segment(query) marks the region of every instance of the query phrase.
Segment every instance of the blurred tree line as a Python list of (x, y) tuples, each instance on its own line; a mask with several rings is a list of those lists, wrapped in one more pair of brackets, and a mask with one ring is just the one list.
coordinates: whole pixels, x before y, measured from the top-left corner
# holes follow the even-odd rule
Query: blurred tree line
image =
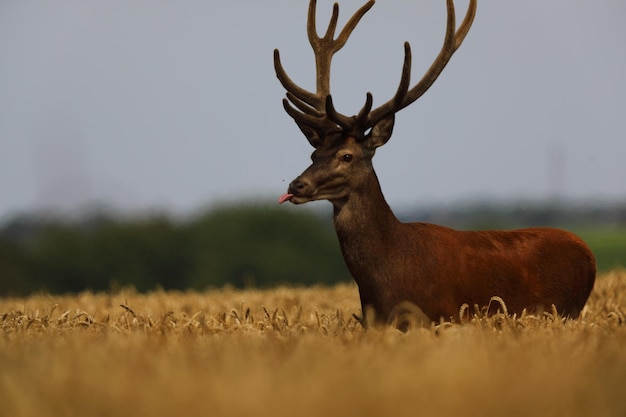
[[(21, 295), (39, 291), (54, 293), (77, 292), (85, 290), (102, 291), (131, 286), (143, 292), (156, 288), (171, 289), (202, 289), (227, 285), (266, 287), (282, 284), (307, 285), (318, 283), (328, 284), (352, 280), (343, 261), (330, 217), (321, 216), (305, 207), (285, 207), (272, 204), (238, 203), (214, 207), (199, 214), (182, 220), (161, 214), (128, 217), (97, 211), (71, 219), (67, 217), (30, 215), (17, 216), (0, 225), (0, 295)], [(488, 204), (472, 204), (425, 208), (397, 213), (402, 221), (425, 221), (462, 229), (510, 228), (536, 226), (552, 226), (565, 228), (579, 234), (590, 246), (596, 256), (600, 273), (626, 264), (626, 203), (610, 205), (563, 206), (552, 204), (530, 204), (526, 202), (506, 205)]]
[(320, 283), (334, 283), (351, 278), (343, 262), (331, 222), (305, 209), (264, 205), (238, 204), (218, 207), (184, 221), (177, 221), (166, 215), (153, 215), (129, 218), (104, 214), (94, 214), (75, 220), (27, 215), (14, 218), (0, 228), (0, 295), (21, 295), (39, 291), (54, 293), (77, 292), (85, 290), (102, 291), (128, 286), (144, 292), (158, 287), (165, 289), (202, 289), (227, 285), (238, 287), (253, 286), (264, 287), (287, 283), (297, 285)]

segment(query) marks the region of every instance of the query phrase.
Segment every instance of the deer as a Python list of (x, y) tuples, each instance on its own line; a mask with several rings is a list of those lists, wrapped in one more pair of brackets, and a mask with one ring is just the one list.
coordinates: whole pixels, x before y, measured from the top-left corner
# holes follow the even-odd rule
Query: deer
[(543, 227), (489, 231), (461, 231), (438, 225), (418, 222), (404, 223), (399, 221), (384, 198), (372, 161), (377, 148), (387, 143), (392, 134), (396, 113), (416, 101), (432, 86), (468, 33), (475, 17), (477, 1), (470, 0), (465, 16), (457, 30), (454, 1), (446, 0), (447, 20), (443, 47), (420, 81), (411, 87), (411, 50), (409, 42), (404, 42), (404, 59), (399, 85), (392, 99), (373, 109), (373, 95), (368, 92), (363, 106), (354, 117), (339, 113), (335, 108), (330, 90), (330, 69), (333, 55), (342, 48), (361, 19), (376, 1), (370, 0), (355, 12), (335, 39), (339, 8), (335, 2), (326, 34), (319, 36), (316, 26), (316, 0), (309, 0), (307, 34), (315, 56), (316, 68), (316, 92), (309, 91), (296, 84), (287, 74), (281, 62), (279, 50), (274, 49), (274, 65), (277, 78), (287, 92), (282, 105), (313, 148), (311, 165), (289, 184), (287, 192), (279, 197), (278, 203), (301, 204), (317, 200), (327, 200), (332, 203), (334, 225), (344, 260), (357, 285), (361, 303), (362, 323), (365, 328), (373, 324), (390, 324), (399, 307), (408, 304), (416, 307), (431, 322), (456, 320), (468, 306), (488, 306), (495, 297), (505, 303), (503, 309), (512, 314), (539, 312), (552, 308), (565, 318), (578, 318), (592, 290), (596, 275), (595, 256), (582, 239), (565, 230)]

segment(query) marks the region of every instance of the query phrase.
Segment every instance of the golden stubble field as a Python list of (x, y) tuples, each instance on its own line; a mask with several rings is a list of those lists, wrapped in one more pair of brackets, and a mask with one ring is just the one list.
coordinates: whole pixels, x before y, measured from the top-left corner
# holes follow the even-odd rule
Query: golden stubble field
[(391, 328), (363, 329), (353, 315), (361, 313), (355, 284), (326, 288), (255, 290), (238, 291), (230, 289), (186, 293), (156, 292), (144, 295), (129, 290), (116, 293), (0, 299), (0, 416), (356, 416), (413, 416), (417, 415), (460, 416), (626, 416), (626, 272), (618, 270), (600, 277), (581, 318), (567, 321), (548, 312), (540, 316), (509, 317), (501, 313), (487, 318), (479, 313), (462, 324), (442, 323), (428, 327), (413, 327), (405, 334)]

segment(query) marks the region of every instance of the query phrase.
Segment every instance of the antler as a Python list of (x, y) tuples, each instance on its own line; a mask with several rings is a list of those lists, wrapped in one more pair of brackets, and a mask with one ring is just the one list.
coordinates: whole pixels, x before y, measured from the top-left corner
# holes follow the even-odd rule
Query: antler
[(441, 73), (456, 50), (460, 47), (472, 24), (475, 16), (477, 4), (477, 0), (470, 0), (467, 12), (458, 31), (455, 30), (456, 22), (455, 12), (453, 0), (447, 0), (447, 25), (445, 38), (443, 47), (435, 60), (420, 81), (413, 87), (409, 90), (411, 67), (411, 51), (409, 42), (405, 42), (404, 46), (405, 50), (405, 56), (401, 79), (398, 88), (394, 97), (390, 100), (369, 113), (367, 117), (366, 126), (371, 127), (378, 121), (391, 114), (395, 113), (411, 104), (424, 94), (436, 80)]
[[(327, 114), (327, 99), (330, 95), (330, 71), (332, 56), (344, 46), (350, 35), (366, 12), (374, 5), (375, 1), (371, 0), (364, 5), (350, 18), (337, 38), (334, 39), (337, 24), (339, 9), (339, 5), (335, 3), (333, 9), (333, 13), (325, 35), (321, 37), (317, 34), (316, 23), (316, 0), (311, 0), (309, 5), (307, 27), (309, 41), (314, 51), (316, 63), (316, 94), (300, 87), (289, 78), (281, 64), (279, 52), (276, 48), (274, 52), (274, 64), (277, 77), (287, 91), (287, 98), (282, 101), (288, 114), (298, 121), (313, 126), (328, 128), (329, 124), (326, 115), (336, 125), (343, 126), (350, 123), (351, 118), (340, 114), (332, 109), (331, 116)], [(297, 108), (299, 112), (291, 106), (290, 101)]]
[(278, 49), (274, 49), (274, 64), (277, 77), (287, 91), (283, 104), (288, 114), (298, 123), (323, 131), (350, 130), (356, 127), (365, 130), (373, 126), (382, 119), (410, 105), (426, 92), (438, 77), (454, 53), (460, 46), (472, 25), (477, 5), (476, 0), (470, 0), (467, 12), (460, 27), (456, 31), (456, 20), (453, 0), (447, 0), (447, 27), (443, 46), (439, 54), (426, 73), (416, 85), (409, 89), (411, 72), (411, 50), (408, 42), (404, 43), (405, 55), (400, 82), (394, 97), (372, 111), (373, 96), (368, 92), (366, 98), (366, 103), (356, 116), (349, 117), (339, 113), (334, 108), (330, 92), (330, 71), (332, 56), (344, 46), (352, 32), (366, 12), (374, 5), (375, 0), (370, 0), (357, 11), (346, 24), (338, 37), (334, 39), (339, 10), (339, 6), (335, 2), (331, 19), (324, 37), (319, 37), (316, 28), (316, 0), (311, 0), (309, 5), (307, 27), (308, 38), (314, 51), (316, 62), (316, 93), (311, 92), (300, 87), (288, 77), (281, 63)]

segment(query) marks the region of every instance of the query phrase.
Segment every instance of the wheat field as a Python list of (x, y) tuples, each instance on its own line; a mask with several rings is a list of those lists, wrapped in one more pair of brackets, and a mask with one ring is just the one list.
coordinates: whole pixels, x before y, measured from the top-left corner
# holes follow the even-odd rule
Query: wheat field
[(418, 415), (461, 416), (626, 416), (626, 271), (618, 270), (600, 277), (581, 318), (567, 321), (551, 312), (513, 317), (500, 313), (490, 316), (472, 307), (473, 317), (460, 323), (445, 323), (411, 327), (405, 334), (386, 326), (365, 331), (354, 316), (361, 314), (356, 285), (344, 285), (328, 288), (280, 288), (269, 290), (244, 290), (222, 289), (203, 292), (155, 292), (143, 295), (128, 289), (112, 294), (85, 293), (72, 296), (39, 296), (0, 299), (0, 416), (182, 416), (413, 416)]

